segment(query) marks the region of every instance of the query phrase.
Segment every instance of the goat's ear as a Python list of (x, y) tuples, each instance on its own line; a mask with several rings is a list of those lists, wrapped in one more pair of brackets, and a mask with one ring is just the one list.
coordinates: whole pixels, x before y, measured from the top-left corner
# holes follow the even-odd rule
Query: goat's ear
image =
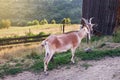
[(84, 26), (88, 24), (88, 21), (84, 18), (81, 19), (81, 24)]

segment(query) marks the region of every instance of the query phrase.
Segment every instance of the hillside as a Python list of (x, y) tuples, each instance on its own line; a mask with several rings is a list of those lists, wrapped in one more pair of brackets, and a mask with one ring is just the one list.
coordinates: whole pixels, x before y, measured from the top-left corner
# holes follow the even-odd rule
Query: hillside
[(62, 19), (66, 17), (67, 17), (71, 18), (73, 23), (79, 23), (81, 16), (82, 0), (0, 0), (0, 20), (3, 19), (9, 19), (13, 21), (11, 22), (15, 23), (12, 25), (19, 25), (24, 23), (28, 21), (35, 20), (35, 19), (40, 20), (45, 18), (49, 21), (53, 19), (54, 19), (58, 22), (61, 22)]

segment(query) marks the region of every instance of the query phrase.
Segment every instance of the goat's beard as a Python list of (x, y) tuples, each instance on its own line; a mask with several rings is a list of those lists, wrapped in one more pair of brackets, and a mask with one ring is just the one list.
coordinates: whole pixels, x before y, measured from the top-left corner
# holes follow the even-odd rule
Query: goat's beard
[(88, 44), (91, 39), (91, 37), (90, 33), (87, 33), (87, 35), (86, 40)]

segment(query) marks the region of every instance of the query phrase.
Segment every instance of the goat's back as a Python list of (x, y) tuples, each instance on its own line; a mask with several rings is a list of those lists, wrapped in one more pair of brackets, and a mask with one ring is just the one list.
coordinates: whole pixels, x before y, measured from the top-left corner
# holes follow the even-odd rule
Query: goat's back
[(70, 33), (58, 35), (53, 35), (49, 36), (46, 40), (48, 43), (50, 47), (51, 48), (55, 50), (60, 51), (60, 52), (65, 51), (71, 48), (78, 46), (79, 42), (79, 41), (78, 37), (77, 32), (70, 32)]

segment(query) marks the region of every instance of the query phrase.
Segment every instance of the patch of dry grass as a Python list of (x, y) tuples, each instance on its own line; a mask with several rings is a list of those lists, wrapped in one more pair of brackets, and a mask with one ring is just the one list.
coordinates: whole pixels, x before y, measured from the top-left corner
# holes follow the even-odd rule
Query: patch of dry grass
[[(3, 37), (19, 36), (23, 36), (26, 35), (27, 32), (28, 34), (29, 30), (34, 34), (37, 34), (41, 32), (43, 32), (47, 34), (51, 33), (52, 34), (57, 34), (62, 33), (61, 26), (62, 28), (62, 24), (48, 24), (44, 25), (37, 25), (33, 26), (19, 27), (11, 27), (8, 29), (0, 29), (0, 38)], [(80, 26), (78, 25), (73, 24), (71, 25), (67, 25), (65, 28), (66, 31), (72, 31), (70, 30), (74, 31), (72, 30), (78, 30)]]
[(31, 44), (27, 45), (25, 44), (21, 45), (9, 46), (7, 47), (9, 48), (1, 49), (0, 52), (0, 58), (3, 59), (9, 59), (9, 60), (13, 58), (23, 57), (30, 54), (32, 51), (36, 51), (37, 53), (41, 53), (42, 51), (43, 50), (39, 48), (41, 48), (39, 44), (41, 43), (33, 43), (35, 44)]
[[(2, 37), (6, 36), (10, 36), (13, 35), (11, 36), (17, 35), (18, 37), (18, 33), (20, 35), (24, 35), (26, 31), (27, 32), (28, 32), (30, 28), (31, 30), (31, 32), (35, 34), (41, 32), (49, 33), (54, 34), (58, 34), (62, 33), (61, 26), (63, 25), (59, 24), (48, 24), (46, 25), (31, 26), (27, 27), (12, 27), (8, 29), (4, 29), (0, 30), (0, 36)], [(4, 48), (3, 46), (0, 46), (0, 58), (3, 59), (9, 59), (19, 57), (23, 57), (30, 54), (33, 50), (34, 51), (37, 53), (41, 53), (43, 49), (40, 49), (40, 43), (32, 43), (28, 44), (22, 44), (16, 45), (4, 46), (8, 48)], [(79, 30), (80, 25), (74, 25), (76, 24), (72, 25), (74, 24), (70, 25), (67, 25), (65, 28), (65, 32)]]

